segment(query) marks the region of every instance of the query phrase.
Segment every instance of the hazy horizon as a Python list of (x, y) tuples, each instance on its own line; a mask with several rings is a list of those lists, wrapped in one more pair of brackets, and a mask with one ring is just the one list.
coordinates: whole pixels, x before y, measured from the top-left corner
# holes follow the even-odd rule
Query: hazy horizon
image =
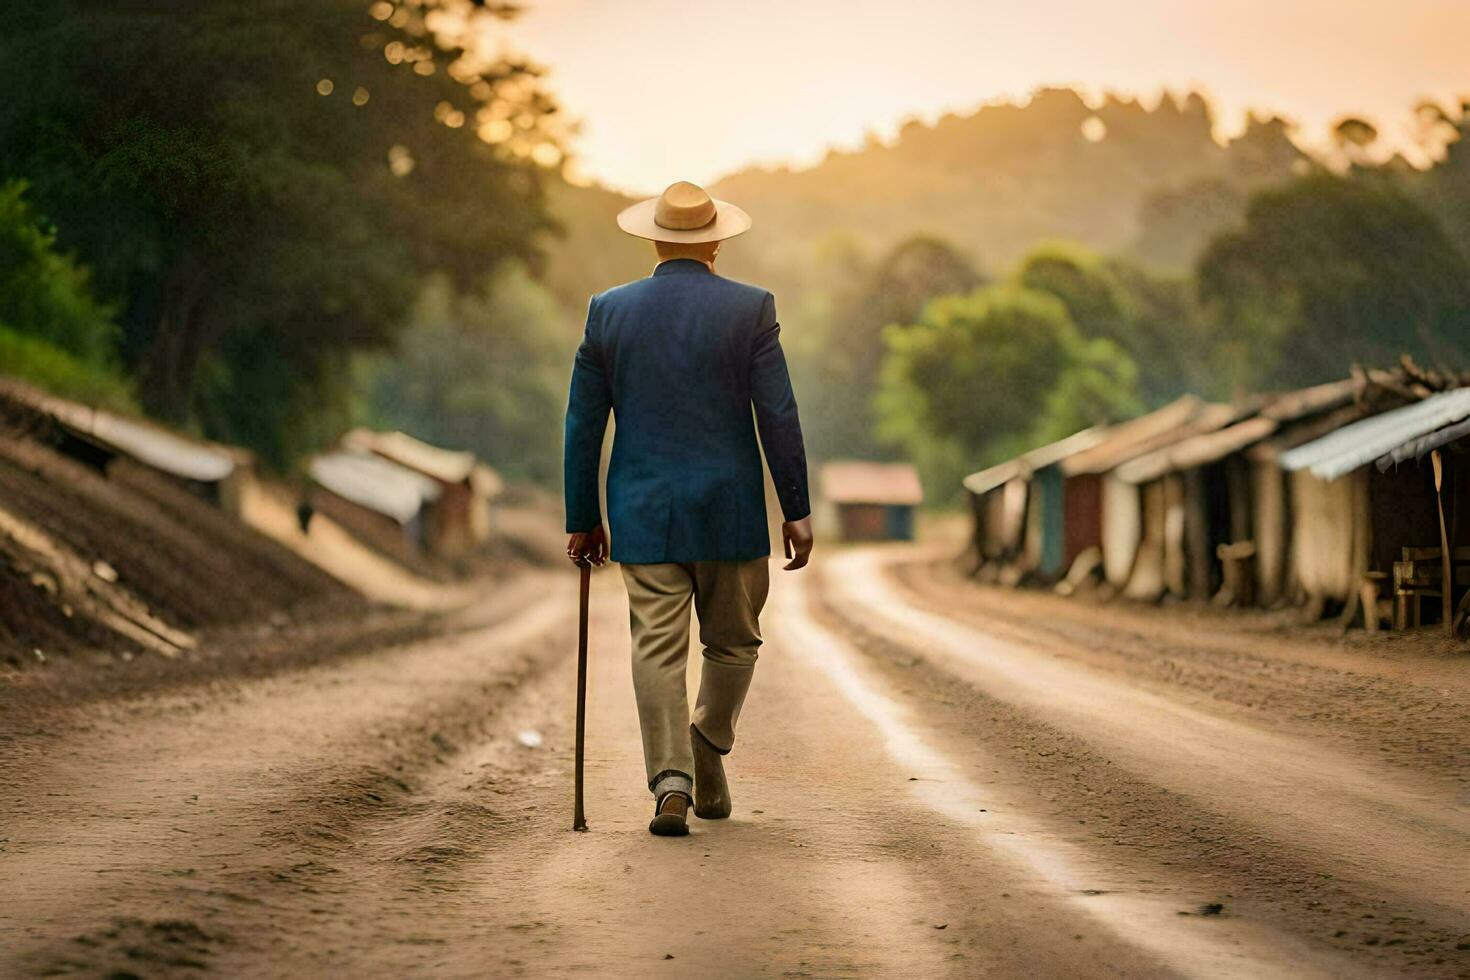
[(1222, 136), (1240, 131), (1249, 111), (1282, 115), (1300, 124), (1302, 143), (1320, 146), (1333, 120), (1347, 113), (1371, 118), (1394, 148), (1412, 144), (1412, 106), (1421, 98), (1455, 99), (1470, 92), (1460, 39), (1470, 34), (1470, 5), (1454, 0), (1405, 0), (1392, 8), (1367, 0), (1332, 4), (1316, 0), (1247, 0), (1203, 9), (1166, 0), (1122, 0), (1084, 5), (1066, 0), (1040, 0), (1024, 8), (992, 1), (913, 0), (901, 8), (855, 9), (836, 0), (810, 0), (798, 5), (771, 0), (749, 0), (737, 9), (668, 0), (532, 0), (523, 16), (504, 30), (509, 42), (550, 68), (550, 85), (582, 128), (571, 147), (585, 175), (622, 191), (655, 192), (672, 179), (712, 180), (751, 165), (806, 167), (833, 149), (858, 147), (870, 131), (887, 138), (909, 117), (931, 121), (949, 112), (967, 113), (994, 101), (1024, 101), (1036, 88), (1067, 85), (1094, 97), (1108, 91), (1154, 103), (1167, 92), (1199, 91), (1213, 103)]

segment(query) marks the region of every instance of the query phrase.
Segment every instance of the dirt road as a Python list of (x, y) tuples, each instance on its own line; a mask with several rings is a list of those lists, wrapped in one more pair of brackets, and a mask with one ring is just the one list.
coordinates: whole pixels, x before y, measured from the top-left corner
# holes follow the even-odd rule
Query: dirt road
[(57, 710), (14, 700), (0, 717), (0, 975), (461, 976), (1251, 976), (1470, 976), (1470, 818), (1467, 814), (1470, 668), (1453, 663), (1276, 640), (968, 585), (930, 552), (904, 548), (835, 552), (807, 574), (777, 575), (760, 667), (730, 767), (737, 814), (680, 840), (651, 839), (628, 669), (625, 602), (616, 573), (596, 576), (588, 783), (590, 834), (569, 833), (570, 723), (575, 575), (531, 575), (452, 620), (449, 633), (270, 675)]

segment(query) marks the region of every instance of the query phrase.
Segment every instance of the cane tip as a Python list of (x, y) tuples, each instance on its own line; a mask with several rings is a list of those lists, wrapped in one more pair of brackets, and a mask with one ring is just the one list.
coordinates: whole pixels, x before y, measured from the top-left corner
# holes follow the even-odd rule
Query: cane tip
[(589, 828), (585, 822), (581, 822), (579, 823), (575, 823), (572, 829), (576, 832), (588, 832)]

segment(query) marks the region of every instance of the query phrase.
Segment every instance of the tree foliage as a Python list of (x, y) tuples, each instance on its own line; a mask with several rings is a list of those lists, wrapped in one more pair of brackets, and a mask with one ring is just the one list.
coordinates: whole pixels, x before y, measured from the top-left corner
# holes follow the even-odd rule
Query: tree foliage
[(884, 330), (892, 325), (915, 322), (927, 302), (936, 297), (969, 291), (981, 282), (981, 276), (969, 259), (949, 244), (932, 236), (920, 235), (899, 243), (871, 265), (851, 248), (837, 248), (830, 254), (834, 264), (843, 268), (846, 278), (833, 301), (817, 315), (819, 344), (793, 342), (797, 381), (804, 384), (804, 419), (811, 419), (809, 441), (819, 455), (869, 457), (886, 455), (884, 444), (875, 435), (873, 393), (877, 387), (884, 350)]
[(1420, 203), (1440, 220), (1463, 254), (1470, 256), (1470, 99), (1450, 110), (1431, 102), (1420, 105), (1418, 113), (1423, 129), (1422, 141), (1427, 152), (1438, 157), (1437, 164), (1422, 174), (1411, 174), (1407, 182), (1410, 191)]
[(365, 421), (376, 427), (407, 430), (433, 443), (472, 450), (509, 476), (555, 484), (560, 470), (560, 458), (553, 449), (559, 444), (569, 361), (578, 339), (576, 327), (563, 316), (553, 297), (520, 266), (506, 266), (474, 293), (460, 294), (443, 276), (432, 279), (416, 303), (396, 353), (374, 358), (365, 367), (367, 400)]
[(0, 186), (0, 372), (18, 376), (63, 394), (117, 407), (131, 405), (131, 395), (114, 356), (118, 331), (113, 310), (96, 299), (91, 291), (88, 273), (69, 256), (57, 251), (55, 231), (36, 215), (24, 197), (25, 185), (15, 181)]
[(1133, 413), (1140, 406), (1134, 393), (1135, 367), (1112, 340), (1082, 338), (1062, 301), (1046, 293), (1009, 282), (935, 300), (926, 307), (916, 324), (886, 330), (887, 357), (878, 396), (879, 435), (904, 449), (919, 462), (929, 485), (949, 490), (966, 470), (1014, 455), (1043, 440), (1058, 438), (1091, 424)]
[(1083, 339), (1109, 341), (1137, 366), (1139, 392), (1148, 404), (1160, 404), (1188, 391), (1225, 398), (1230, 393), (1218, 389), (1207, 329), (1194, 297), (1193, 283), (1187, 278), (1154, 274), (1124, 258), (1104, 258), (1075, 243), (1053, 243), (1039, 246), (1024, 259), (1015, 279), (1023, 286), (1053, 295), (1063, 303)]
[(1052, 243), (1040, 246), (1027, 255), (1015, 277), (1019, 285), (1055, 296), (1067, 309), (1075, 325), (1084, 337), (1108, 339), (1124, 347), (1131, 346), (1133, 327), (1128, 301), (1116, 279), (1098, 255), (1080, 246), (1068, 243)]
[(84, 362), (107, 364), (113, 356), (118, 333), (113, 310), (93, 297), (88, 272), (73, 259), (57, 250), (56, 231), (37, 216), (24, 196), (26, 188), (23, 182), (13, 181), (0, 186), (0, 306), (1, 316), (10, 328), (68, 351)]
[(1218, 237), (1203, 256), (1198, 271), (1200, 294), (1214, 321), (1214, 343), (1242, 387), (1307, 384), (1341, 377), (1349, 363), (1390, 364), (1405, 350), (1429, 362), (1457, 363), (1470, 345), (1470, 265), (1436, 219), (1383, 175), (1370, 173), (1349, 178), (1320, 173), (1257, 195), (1250, 204), (1244, 228)]
[(165, 418), (198, 421), (214, 436), (247, 441), (279, 460), (302, 416), (341, 410), (346, 360), (352, 351), (389, 346), (426, 273), (437, 270), (466, 287), (506, 258), (535, 262), (534, 234), (546, 227), (532, 155), (549, 164), (559, 152), (547, 122), (556, 109), (540, 89), (534, 65), (483, 57), (463, 46), (474, 11), (468, 0), (407, 0), (369, 5), (353, 0), (109, 4), (84, 0), (39, 0), (10, 12), (0, 51), (0, 174), (28, 178), (38, 204), (58, 223), (62, 244), (92, 267), (99, 291), (120, 304), (120, 351), (146, 407)]

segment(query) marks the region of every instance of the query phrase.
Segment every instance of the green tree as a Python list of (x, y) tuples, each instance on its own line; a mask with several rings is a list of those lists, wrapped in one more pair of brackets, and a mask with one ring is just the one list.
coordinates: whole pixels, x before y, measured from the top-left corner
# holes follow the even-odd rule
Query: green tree
[[(547, 227), (533, 158), (549, 164), (559, 153), (552, 130), (555, 107), (538, 86), (536, 67), (469, 49), (469, 34), (432, 28), (496, 16), (506, 4), (478, 14), (454, 0), (200, 2), (181, 5), (109, 4), (77, 0), (40, 0), (9, 12), (0, 51), (0, 174), (30, 178), (36, 201), (61, 228), (61, 243), (92, 267), (100, 293), (120, 302), (121, 351), (149, 411), (177, 421), (197, 421), (214, 437), (245, 440), (275, 458), (306, 416), (341, 413), (346, 390), (341, 384), (351, 352), (388, 346), (427, 273), (439, 270), (465, 289), (506, 258), (535, 262), (534, 235)], [(431, 18), (443, 6), (463, 17)]]
[(846, 456), (875, 457), (887, 455), (883, 442), (876, 437), (873, 394), (878, 384), (884, 349), (884, 331), (889, 325), (914, 323), (928, 301), (941, 296), (968, 291), (980, 283), (982, 277), (966, 257), (944, 241), (931, 236), (917, 236), (901, 243), (886, 253), (833, 302), (820, 330), (821, 345), (803, 350), (795, 369), (799, 381), (808, 382), (800, 392), (810, 433), (808, 438), (815, 455), (826, 457)]
[(1106, 341), (1136, 366), (1138, 389), (1146, 404), (1161, 404), (1187, 391), (1212, 392), (1214, 352), (1194, 298), (1193, 284), (1186, 278), (1155, 275), (1122, 258), (1103, 258), (1076, 244), (1054, 242), (1031, 251), (1015, 276), (1019, 285), (1055, 296), (1063, 303), (1082, 337), (1089, 341)]
[(1470, 100), (1466, 100), (1452, 112), (1432, 103), (1421, 104), (1417, 113), (1424, 131), (1422, 139), (1426, 151), (1440, 158), (1430, 170), (1411, 178), (1410, 185), (1417, 199), (1443, 222), (1448, 233), (1465, 255), (1470, 256)]
[(1082, 339), (1062, 302), (1049, 294), (1006, 283), (936, 300), (927, 305), (917, 323), (885, 331), (886, 356), (877, 400), (880, 437), (904, 450), (918, 463), (936, 497), (947, 496), (965, 471), (1013, 456), (1038, 442), (1138, 409), (1132, 387), (1136, 369), (1112, 341)]
[(8, 327), (45, 341), (85, 361), (100, 364), (112, 362), (119, 333), (113, 319), (114, 311), (93, 297), (87, 271), (68, 256), (57, 251), (55, 229), (46, 225), (24, 199), (25, 185), (15, 180), (0, 186), (0, 310)]
[(1371, 166), (1373, 148), (1380, 136), (1378, 129), (1368, 120), (1355, 116), (1344, 116), (1334, 123), (1332, 130), (1333, 141), (1338, 151), (1352, 165), (1358, 167)]
[(1105, 265), (1126, 300), (1130, 323), (1128, 344), (1124, 351), (1137, 366), (1139, 394), (1147, 405), (1160, 405), (1187, 392), (1223, 399), (1233, 394), (1221, 384), (1217, 368), (1221, 353), (1215, 349), (1213, 336), (1199, 306), (1193, 276), (1156, 274), (1124, 258), (1109, 258)]
[(1111, 271), (1099, 256), (1081, 246), (1065, 243), (1049, 243), (1032, 250), (1023, 261), (1015, 279), (1020, 286), (1054, 295), (1067, 309), (1073, 322), (1084, 337), (1108, 339), (1125, 348), (1134, 347), (1133, 325), (1127, 297)]
[(548, 291), (520, 266), (505, 266), (473, 294), (460, 294), (443, 276), (432, 279), (418, 300), (396, 350), (366, 366), (368, 398), (365, 421), (377, 427), (406, 430), (435, 444), (470, 449), (508, 475), (556, 486), (560, 478), (560, 457), (548, 448), (559, 445), (568, 371), (579, 333)]
[(1347, 178), (1320, 173), (1253, 197), (1244, 228), (1221, 236), (1210, 245), (1198, 268), (1199, 289), (1232, 385), (1248, 389), (1319, 382), (1342, 376), (1351, 361), (1384, 365), (1407, 351), (1429, 362), (1456, 363), (1470, 344), (1470, 265), (1433, 215), (1412, 200), (1387, 175), (1371, 174)]
[(1226, 229), (1238, 225), (1243, 218), (1248, 198), (1247, 192), (1236, 183), (1217, 177), (1209, 177), (1151, 193), (1142, 202), (1139, 218), (1140, 230), (1128, 250), (1129, 255), (1150, 268), (1174, 274), (1188, 274), (1213, 236)]
[(119, 407), (130, 405), (129, 389), (118, 368), (115, 348), (119, 334), (112, 309), (92, 296), (87, 270), (56, 248), (56, 232), (35, 214), (24, 197), (25, 184), (11, 181), (0, 186), (0, 373), (20, 376), (62, 394)]
[(1137, 392), (1139, 371), (1128, 355), (1109, 340), (1098, 339), (1074, 345), (1069, 363), (1048, 393), (1040, 414), (1026, 438), (1027, 448), (1056, 441), (1093, 425), (1132, 417), (1142, 412), (1144, 403)]

